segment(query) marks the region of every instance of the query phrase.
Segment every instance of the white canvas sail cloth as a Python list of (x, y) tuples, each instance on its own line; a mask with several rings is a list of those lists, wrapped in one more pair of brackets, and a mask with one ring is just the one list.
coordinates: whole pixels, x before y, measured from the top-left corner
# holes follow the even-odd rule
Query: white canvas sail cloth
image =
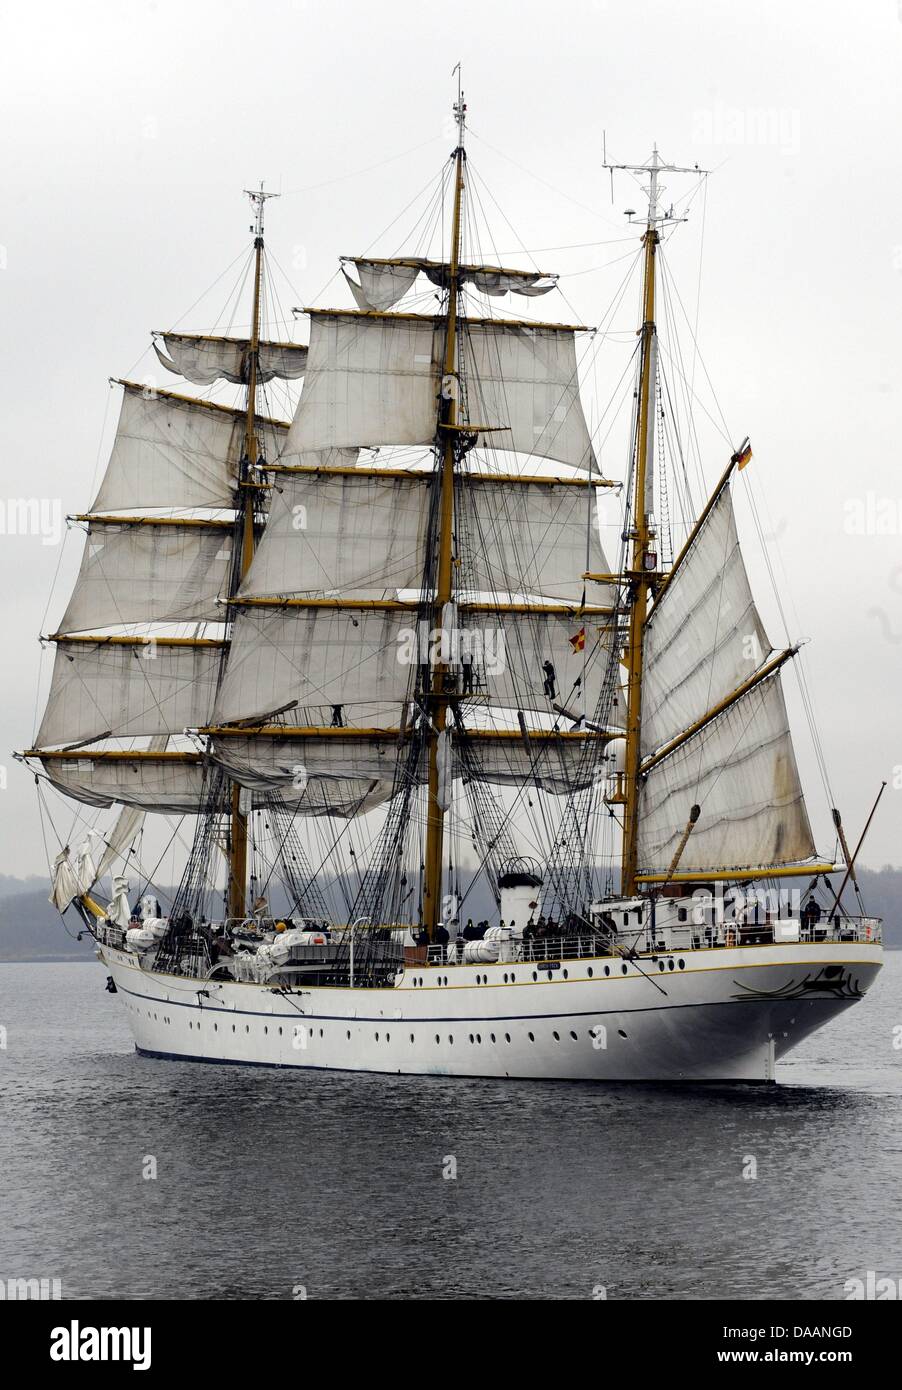
[[(197, 402), (125, 382), (117, 430), (106, 472), (91, 510), (95, 512), (132, 512), (155, 508), (232, 508), (239, 464), (244, 447), (246, 421), (245, 412), (204, 402)], [(287, 436), (287, 425), (261, 418), (258, 422), (265, 453), (271, 459), (280, 451)]]
[(107, 760), (73, 753), (72, 759), (46, 758), (42, 760), (45, 774), (58, 790), (75, 799), (97, 807), (108, 807), (117, 803), (154, 812), (175, 814), (196, 813), (203, 808), (203, 771), (198, 761)]
[(68, 846), (64, 848), (55, 859), (52, 872), (52, 890), (48, 900), (62, 913), (77, 896), (89, 891), (97, 876), (90, 842), (86, 841), (80, 847), (73, 863)]
[[(444, 320), (415, 315), (364, 315), (351, 312), (311, 311), (311, 339), (305, 385), (289, 435), (287, 450), (290, 454), (337, 447), (430, 444), (435, 438), (445, 333)], [(492, 448), (557, 460), (579, 469), (596, 466), (579, 394), (574, 330), (462, 319), (460, 323), (461, 372), (466, 375), (471, 418), (478, 424), (502, 427), (480, 441)]]
[[(316, 708), (342, 704), (346, 724), (368, 725), (386, 708), (398, 709), (412, 697), (418, 667), (435, 654), (428, 624), (420, 628), (415, 611), (346, 609), (244, 608), (233, 632), (229, 660), (216, 705), (214, 724), (227, 724), (252, 719), (297, 701), (298, 723), (318, 723)], [(555, 700), (585, 700), (586, 708), (595, 710), (608, 667), (609, 637), (586, 619), (586, 651), (575, 652), (571, 640), (581, 621), (568, 616), (480, 612), (469, 615), (461, 609), (460, 645), (470, 644), (478, 690), (488, 703), (508, 709), (550, 711), (549, 695), (545, 694), (543, 665), (547, 660), (554, 667), (556, 679)]]
[(392, 794), (399, 747), (395, 738), (361, 740), (338, 738), (307, 739), (248, 736), (214, 738), (211, 756), (232, 778), (263, 798), (277, 796), (304, 816), (332, 816), (347, 818), (361, 815), (386, 802)]
[(174, 646), (150, 641), (136, 645), (61, 643), (57, 648), (48, 702), (38, 735), (39, 748), (71, 744), (108, 735), (119, 737), (175, 734), (206, 723), (213, 705), (221, 652), (218, 647)]
[[(458, 532), (468, 536), (467, 554), (455, 577), (459, 590), (500, 594), (528, 593), (554, 601), (580, 603), (585, 589), (584, 572), (609, 572), (599, 536), (595, 499), (582, 487), (485, 482), (460, 483), (456, 500)], [(602, 606), (614, 604), (614, 590), (593, 584), (590, 602)]]
[[(250, 339), (245, 339), (169, 333), (161, 335), (165, 352), (155, 339), (154, 346), (157, 357), (166, 369), (197, 385), (210, 385), (220, 379), (239, 385), (248, 382)], [(262, 385), (277, 377), (283, 379), (296, 379), (304, 374), (307, 357), (307, 346), (261, 341), (258, 348), (257, 383)]]
[(642, 701), (642, 756), (648, 755), (693, 724), (750, 678), (766, 659), (772, 649), (755, 605), (739, 544), (730, 488), (724, 487), (693, 544), (649, 618), (645, 631)]
[(754, 688), (710, 724), (651, 769), (644, 779), (640, 795), (638, 857), (642, 873), (666, 873), (685, 829), (692, 805), (698, 803), (702, 812), (679, 861), (679, 873), (779, 866), (806, 860), (816, 853), (799, 779), (779, 676), (775, 674)]
[(241, 597), (324, 595), (380, 597), (420, 585), (424, 569), (429, 505), (429, 476), (405, 480), (370, 476), (279, 473), (276, 477), (268, 525), (240, 590)]
[(231, 532), (222, 526), (121, 524), (95, 521), (89, 524), (82, 561), (73, 594), (58, 629), (59, 633), (94, 632), (101, 628), (169, 621), (222, 621), (224, 614), (219, 599), (226, 595), (231, 551)]
[[(378, 260), (342, 257), (342, 271), (360, 309), (386, 312), (412, 288), (421, 271), (434, 284), (446, 289), (450, 271), (448, 264), (421, 258), (400, 258), (396, 260)], [(457, 275), (462, 285), (471, 284), (482, 293), (495, 297), (511, 293), (532, 297), (544, 295), (556, 287), (558, 277), (541, 272), (519, 271), (496, 267), (462, 265)], [(347, 264), (354, 264), (359, 280), (354, 280), (347, 270)]]

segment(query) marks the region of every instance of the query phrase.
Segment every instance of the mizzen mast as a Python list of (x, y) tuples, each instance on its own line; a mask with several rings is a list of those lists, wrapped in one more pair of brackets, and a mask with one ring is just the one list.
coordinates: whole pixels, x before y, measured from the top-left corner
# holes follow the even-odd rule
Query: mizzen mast
[[(264, 240), (264, 212), (266, 199), (279, 195), (264, 191), (262, 182), (258, 190), (245, 190), (254, 210), (254, 280), (251, 331), (246, 361), (247, 391), (244, 452), (239, 471), (238, 486), (237, 563), (232, 567), (233, 589), (228, 598), (234, 597), (253, 560), (255, 545), (254, 523), (258, 499), (257, 489), (253, 486), (259, 453), (256, 429), (261, 298)], [(229, 845), (229, 880), (228, 893), (230, 918), (241, 918), (245, 916), (248, 854), (248, 818), (241, 806), (241, 788), (237, 782), (232, 785)]]
[[(436, 628), (441, 625), (446, 606), (452, 599), (454, 473), (459, 385), (456, 370), (461, 225), (465, 161), (464, 141), (466, 106), (460, 84), (460, 69), (458, 64), (458, 97), (453, 109), (458, 131), (458, 143), (454, 153), (455, 177), (448, 286), (447, 324), (442, 387), (439, 408), (439, 431), (442, 453), (434, 615)], [(429, 939), (433, 937), (440, 915), (445, 806), (441, 792), (440, 745), (446, 728), (448, 704), (445, 692), (446, 666), (438, 660), (433, 668), (429, 709), (431, 727), (427, 728), (428, 768), (428, 798), (423, 893), (423, 920)]]
[(655, 145), (650, 162), (643, 165), (611, 164), (605, 160), (605, 167), (648, 177), (648, 208), (645, 231), (641, 337), (632, 520), (627, 539), (632, 542), (631, 561), (627, 577), (631, 599), (628, 637), (624, 660), (627, 676), (627, 722), (623, 780), (624, 822), (621, 870), (621, 890), (625, 897), (635, 895), (638, 864), (638, 817), (641, 757), (641, 721), (644, 629), (648, 615), (649, 600), (658, 577), (653, 524), (655, 403), (657, 378), (657, 333), (655, 319), (656, 257), (660, 227), (683, 219), (659, 208), (661, 171), (700, 174), (698, 167), (689, 170), (663, 164)]

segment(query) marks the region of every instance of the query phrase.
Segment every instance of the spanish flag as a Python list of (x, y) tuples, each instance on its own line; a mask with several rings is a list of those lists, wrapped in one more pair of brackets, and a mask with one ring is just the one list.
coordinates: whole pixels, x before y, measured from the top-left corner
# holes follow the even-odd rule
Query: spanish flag
[(748, 436), (747, 436), (733, 457), (732, 461), (736, 463), (740, 471), (752, 460), (752, 450)]
[(585, 625), (578, 632), (569, 638), (574, 654), (584, 650), (586, 634)]

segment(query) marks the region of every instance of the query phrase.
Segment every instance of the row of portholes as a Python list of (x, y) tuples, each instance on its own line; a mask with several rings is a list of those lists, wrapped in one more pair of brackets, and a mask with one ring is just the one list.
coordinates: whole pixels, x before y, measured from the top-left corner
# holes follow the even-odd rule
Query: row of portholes
[[(483, 1041), (480, 1033), (474, 1034), (468, 1034), (470, 1044), (480, 1045)], [(597, 1040), (598, 1035), (594, 1029), (589, 1029), (587, 1035), (593, 1042)], [(569, 1038), (574, 1041), (579, 1041), (579, 1037), (576, 1031), (570, 1029)], [(512, 1040), (510, 1033), (504, 1033), (504, 1042), (510, 1045)], [(552, 1035), (555, 1041), (561, 1041), (561, 1036), (559, 1032), (553, 1030)], [(535, 1034), (531, 1031), (526, 1035), (531, 1043), (535, 1043)], [(494, 1045), (497, 1041), (496, 1034), (491, 1033), (488, 1040)], [(454, 1035), (449, 1033), (447, 1040), (449, 1045), (454, 1045)], [(626, 1040), (628, 1036), (624, 1030), (618, 1029), (618, 1034)], [(435, 1034), (435, 1041), (436, 1045), (441, 1045), (441, 1035)], [(410, 1041), (414, 1042), (414, 1034), (410, 1034)]]
[[(666, 963), (662, 960), (658, 961), (659, 972), (663, 972), (666, 968), (673, 972), (675, 967), (673, 958), (669, 958)], [(684, 959), (680, 958), (677, 963), (680, 970), (685, 969), (685, 963)]]

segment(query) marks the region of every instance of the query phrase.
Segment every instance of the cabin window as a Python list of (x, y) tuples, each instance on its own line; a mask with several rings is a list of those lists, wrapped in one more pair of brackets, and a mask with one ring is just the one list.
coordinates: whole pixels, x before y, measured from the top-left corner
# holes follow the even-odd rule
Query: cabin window
[(681, 907), (678, 911), (678, 920), (681, 922), (686, 922), (688, 916), (687, 909)]

